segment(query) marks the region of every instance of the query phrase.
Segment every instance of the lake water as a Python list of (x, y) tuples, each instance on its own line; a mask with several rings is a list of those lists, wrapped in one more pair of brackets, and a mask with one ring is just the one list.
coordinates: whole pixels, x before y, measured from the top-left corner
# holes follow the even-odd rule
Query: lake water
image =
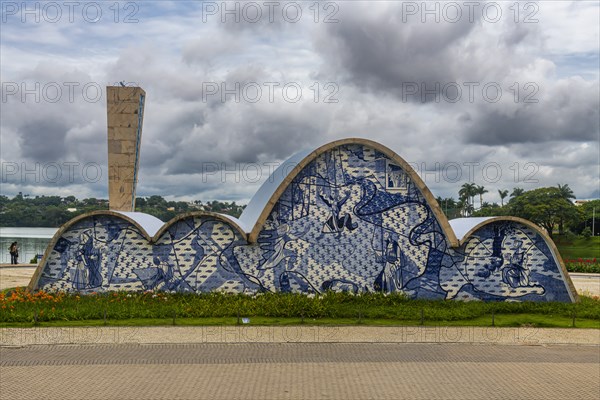
[(38, 254), (43, 254), (53, 235), (57, 232), (58, 228), (40, 228), (18, 227), (0, 227), (0, 263), (10, 263), (10, 259), (9, 248), (11, 243), (15, 241), (18, 242), (19, 250), (19, 254), (18, 263), (27, 263)]

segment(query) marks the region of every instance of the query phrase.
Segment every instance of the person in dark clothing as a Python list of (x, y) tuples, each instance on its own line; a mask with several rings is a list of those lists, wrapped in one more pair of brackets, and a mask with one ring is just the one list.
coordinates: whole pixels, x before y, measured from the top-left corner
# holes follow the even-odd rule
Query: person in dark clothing
[(11, 264), (15, 265), (18, 264), (18, 249), (17, 242), (13, 242), (10, 247), (9, 250), (9, 252), (11, 256)]

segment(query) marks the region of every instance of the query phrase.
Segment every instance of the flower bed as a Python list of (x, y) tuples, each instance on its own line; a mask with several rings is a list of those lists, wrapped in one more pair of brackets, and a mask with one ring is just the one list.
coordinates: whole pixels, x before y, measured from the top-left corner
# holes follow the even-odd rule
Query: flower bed
[(579, 258), (577, 259), (564, 259), (565, 264), (567, 271), (571, 272), (582, 273), (600, 273), (600, 264), (596, 258), (592, 259), (587, 259)]
[(191, 318), (223, 318), (250, 317), (328, 319), (373, 319), (418, 321), (422, 318), (432, 321), (448, 321), (469, 320), (492, 314), (530, 314), (571, 317), (576, 309), (578, 318), (600, 320), (600, 298), (583, 297), (580, 304), (529, 302), (471, 302), (411, 300), (400, 294), (369, 293), (358, 295), (347, 293), (329, 293), (315, 295), (264, 293), (253, 295), (231, 295), (219, 293), (191, 294), (156, 292), (133, 293), (129, 292), (116, 292), (86, 295), (70, 294), (29, 293), (22, 289), (18, 288), (7, 293), (0, 293), (0, 323), (23, 322), (109, 320)]

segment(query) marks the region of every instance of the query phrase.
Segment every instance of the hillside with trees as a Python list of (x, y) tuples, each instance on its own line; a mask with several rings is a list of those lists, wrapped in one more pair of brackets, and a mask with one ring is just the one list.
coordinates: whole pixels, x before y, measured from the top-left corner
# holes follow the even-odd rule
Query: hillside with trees
[[(77, 216), (91, 211), (102, 210), (108, 210), (109, 206), (107, 199), (88, 198), (80, 200), (72, 196), (63, 197), (59, 196), (37, 196), (33, 197), (20, 193), (11, 199), (4, 195), (0, 195), (0, 226), (5, 227), (57, 227)], [(177, 215), (186, 212), (198, 210), (216, 212), (239, 217), (245, 206), (230, 202), (213, 201), (205, 203), (198, 200), (193, 202), (175, 201), (168, 201), (160, 196), (136, 197), (136, 211), (150, 214), (166, 222)]]
[[(518, 188), (511, 190), (497, 190), (502, 204), (485, 202), (485, 195), (489, 192), (485, 187), (466, 182), (459, 188), (457, 200), (453, 198), (437, 198), (439, 205), (448, 218), (496, 216), (514, 216), (528, 219), (546, 229), (551, 234), (591, 236), (592, 231), (600, 235), (600, 200), (588, 201), (577, 207), (572, 201), (574, 194), (567, 184), (554, 187), (544, 187), (528, 191)], [(72, 196), (32, 196), (20, 193), (11, 199), (6, 196), (0, 196), (0, 227), (58, 227), (74, 217), (91, 211), (108, 209), (108, 200), (104, 199), (88, 198), (80, 200)], [(221, 213), (239, 217), (245, 207), (232, 202), (209, 201), (205, 203), (199, 200), (190, 202), (178, 201), (169, 201), (160, 196), (154, 196), (136, 198), (136, 211), (143, 212), (154, 216), (166, 222), (179, 214), (192, 211), (207, 211)], [(595, 229), (591, 228), (595, 219)]]

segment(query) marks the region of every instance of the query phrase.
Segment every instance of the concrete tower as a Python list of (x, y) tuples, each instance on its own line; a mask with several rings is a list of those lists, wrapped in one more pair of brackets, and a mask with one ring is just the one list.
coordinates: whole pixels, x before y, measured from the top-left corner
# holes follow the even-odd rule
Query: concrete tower
[(120, 211), (135, 211), (136, 190), (140, 153), (145, 97), (145, 91), (139, 87), (126, 87), (108, 86), (107, 91), (108, 151), (109, 204), (111, 210)]

